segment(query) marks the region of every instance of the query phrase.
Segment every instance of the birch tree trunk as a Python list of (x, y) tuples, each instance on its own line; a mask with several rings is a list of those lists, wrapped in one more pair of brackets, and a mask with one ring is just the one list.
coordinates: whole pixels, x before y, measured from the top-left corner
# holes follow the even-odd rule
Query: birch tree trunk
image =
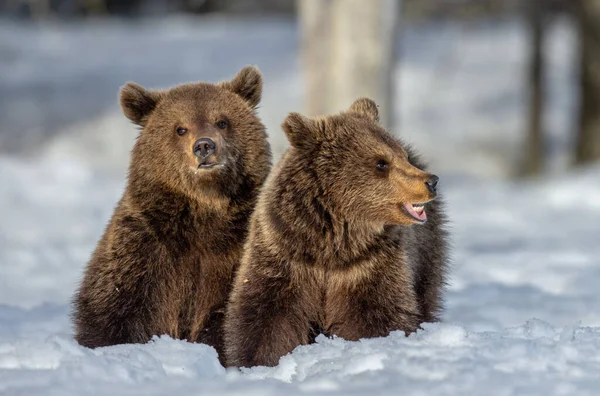
[(330, 60), (330, 39), (331, 30), (330, 25), (333, 0), (297, 0), (301, 35), (301, 56), (303, 63), (304, 78), (305, 84), (306, 110), (309, 115), (321, 115), (326, 114), (328, 109), (329, 73), (328, 64)]
[(396, 45), (397, 31), (401, 0), (298, 0), (302, 42), (302, 54), (307, 90), (306, 95), (307, 99), (306, 110), (311, 115), (334, 113), (345, 109), (357, 98), (363, 96), (372, 98), (379, 105), (382, 124), (387, 127), (392, 127), (394, 90), (394, 72), (396, 57)]

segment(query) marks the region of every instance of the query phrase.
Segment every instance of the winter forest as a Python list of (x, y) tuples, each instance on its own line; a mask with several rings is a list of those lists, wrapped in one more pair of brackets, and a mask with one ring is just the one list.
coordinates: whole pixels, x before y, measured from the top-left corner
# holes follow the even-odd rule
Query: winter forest
[[(591, 0), (119, 0), (0, 0), (0, 395), (301, 395), (596, 395), (600, 393), (600, 38), (600, 0)], [(446, 202), (451, 262), (440, 323), (427, 323), (410, 336), (395, 330), (389, 336), (352, 341), (319, 335), (313, 344), (298, 346), (274, 367), (224, 368), (213, 347), (161, 335), (144, 344), (125, 344), (89, 349), (74, 340), (71, 302), (92, 254), (126, 186), (131, 151), (140, 130), (124, 116), (118, 100), (119, 89), (130, 80), (148, 88), (163, 89), (187, 82), (229, 80), (246, 65), (257, 65), (265, 81), (257, 114), (265, 125), (275, 164), (290, 145), (280, 125), (291, 111), (313, 116), (336, 113), (348, 108), (357, 97), (368, 96), (378, 103), (381, 125), (419, 151), (439, 180), (438, 190)]]

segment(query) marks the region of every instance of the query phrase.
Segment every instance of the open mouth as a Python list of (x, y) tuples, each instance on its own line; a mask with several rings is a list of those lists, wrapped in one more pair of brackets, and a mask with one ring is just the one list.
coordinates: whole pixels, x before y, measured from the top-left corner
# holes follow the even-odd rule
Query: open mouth
[(412, 204), (408, 203), (403, 205), (404, 210), (412, 217), (416, 220), (421, 223), (424, 223), (427, 219), (427, 215), (424, 208), (424, 204)]

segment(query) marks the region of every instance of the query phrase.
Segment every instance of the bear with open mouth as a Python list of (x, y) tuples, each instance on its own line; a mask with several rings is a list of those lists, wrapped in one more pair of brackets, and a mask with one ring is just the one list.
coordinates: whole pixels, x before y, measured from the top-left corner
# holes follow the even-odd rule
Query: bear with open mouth
[(445, 217), (437, 189), (438, 177), (426, 171), (424, 165), (412, 149), (393, 137), (379, 125), (377, 106), (371, 99), (358, 99), (347, 111), (340, 114), (317, 118), (308, 118), (292, 112), (282, 124), (291, 146), (271, 173), (262, 189), (253, 215), (241, 265), (236, 276), (225, 319), (225, 351), (227, 364), (233, 366), (276, 365), (280, 357), (292, 351), (296, 346), (311, 343), (319, 333), (348, 340), (384, 336), (396, 330), (412, 333), (424, 322), (438, 321), (442, 306), (442, 296), (448, 263)]
[(87, 267), (79, 289), (74, 298), (75, 338), (82, 346), (95, 347), (126, 343), (145, 343), (157, 334), (215, 346), (222, 360), (222, 324), (226, 303), (248, 230), (248, 222), (261, 186), (270, 170), (271, 156), (265, 128), (256, 114), (262, 91), (262, 76), (255, 67), (245, 67), (231, 80), (215, 84), (204, 82), (185, 84), (166, 90), (148, 90), (134, 83), (125, 84), (120, 93), (120, 102), (125, 115), (141, 130), (132, 152), (126, 189)]

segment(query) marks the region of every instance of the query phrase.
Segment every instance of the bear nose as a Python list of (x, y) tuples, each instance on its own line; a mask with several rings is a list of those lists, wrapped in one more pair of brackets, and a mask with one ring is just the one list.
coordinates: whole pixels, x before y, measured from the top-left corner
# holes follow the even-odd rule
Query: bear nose
[(196, 141), (193, 146), (193, 151), (195, 156), (199, 158), (203, 159), (213, 154), (216, 150), (216, 145), (214, 141), (208, 138), (201, 138)]
[(437, 185), (439, 180), (439, 177), (436, 175), (431, 175), (430, 177), (425, 183), (427, 187), (430, 192), (435, 193), (437, 189)]

